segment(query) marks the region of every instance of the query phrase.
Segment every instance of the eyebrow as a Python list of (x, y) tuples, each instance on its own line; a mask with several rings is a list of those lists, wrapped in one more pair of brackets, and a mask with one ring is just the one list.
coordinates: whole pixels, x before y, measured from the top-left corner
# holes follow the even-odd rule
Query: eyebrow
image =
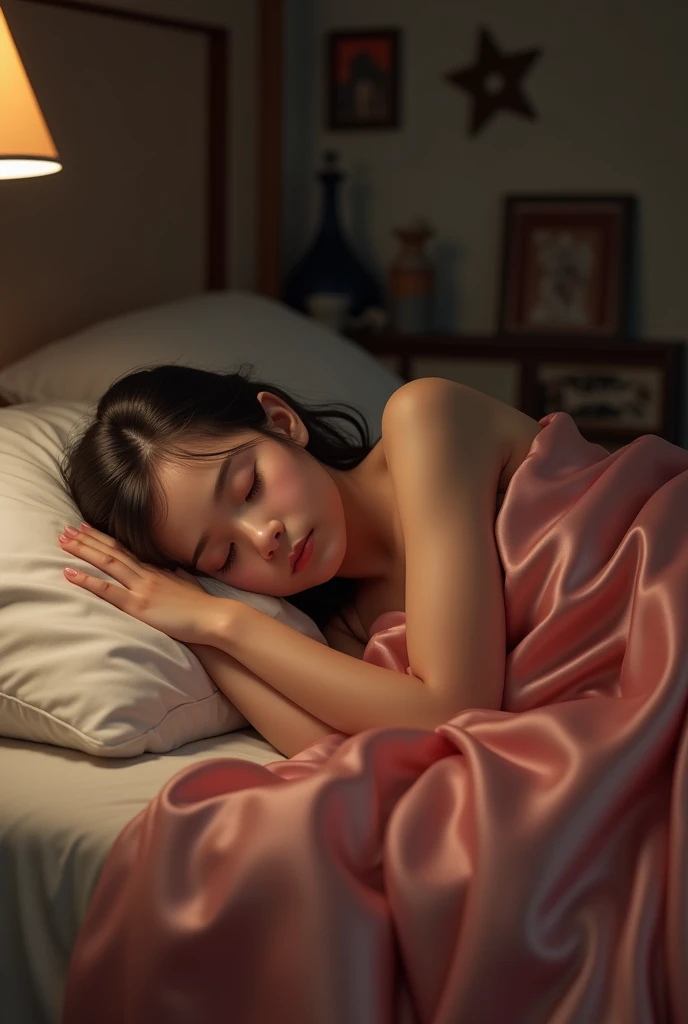
[[(228, 455), (223, 461), (217, 476), (213, 496), (213, 506), (218, 506), (224, 487), (226, 478), (236, 451)], [(205, 531), (202, 535), (193, 553), (191, 565), (193, 571), (197, 571), (197, 562), (205, 547), (209, 539), (209, 531)]]

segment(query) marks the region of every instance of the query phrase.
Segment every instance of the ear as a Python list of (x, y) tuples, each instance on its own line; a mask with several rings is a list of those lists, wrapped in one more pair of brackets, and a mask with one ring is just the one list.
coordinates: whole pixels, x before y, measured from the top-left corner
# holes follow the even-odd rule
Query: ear
[(258, 392), (257, 399), (263, 408), (268, 420), (268, 425), (271, 430), (284, 434), (304, 447), (308, 440), (308, 432), (303, 422), (293, 409), (285, 402), (277, 396), (267, 391)]

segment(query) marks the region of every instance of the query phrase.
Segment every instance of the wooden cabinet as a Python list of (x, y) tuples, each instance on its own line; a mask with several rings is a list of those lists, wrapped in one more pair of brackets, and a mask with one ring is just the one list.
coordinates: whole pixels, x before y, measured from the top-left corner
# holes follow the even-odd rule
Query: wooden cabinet
[(684, 343), (680, 341), (631, 341), (591, 338), (514, 338), (495, 335), (471, 336), (444, 334), (403, 335), (380, 333), (376, 334), (351, 334), (351, 338), (406, 380), (424, 376), (442, 376), (471, 386), (518, 408), (538, 420), (551, 411), (564, 410), (572, 416), (584, 437), (613, 450), (641, 435), (653, 432), (680, 446), (682, 438)]

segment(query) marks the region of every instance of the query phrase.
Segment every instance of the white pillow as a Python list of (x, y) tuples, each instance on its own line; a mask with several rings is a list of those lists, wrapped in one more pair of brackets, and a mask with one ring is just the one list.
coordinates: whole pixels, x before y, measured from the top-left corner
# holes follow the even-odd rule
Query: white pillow
[(130, 313), (99, 323), (62, 340), (51, 343), (0, 370), (0, 395), (12, 402), (71, 400), (91, 402), (99, 398), (116, 378), (136, 368), (154, 364), (178, 362), (203, 368), (227, 371), (247, 362), (253, 364), (258, 378), (291, 391), (308, 402), (342, 401), (352, 403), (362, 412), (371, 427), (378, 431), (385, 402), (403, 381), (357, 345), (282, 304), (248, 292), (226, 291), (207, 293)]
[[(71, 429), (82, 430), (89, 405), (75, 402), (46, 404), (31, 403), (0, 410), (0, 736), (54, 744), (108, 757), (131, 757), (146, 751), (165, 752), (191, 741), (228, 732), (246, 723), (213, 683), (189, 648), (65, 580), (62, 571), (71, 561), (95, 576), (112, 579), (91, 565), (61, 551), (56, 538), (64, 526), (81, 518), (60, 477), (59, 461)], [(308, 635), (327, 643), (311, 619), (282, 599), (240, 592), (215, 580), (201, 580), (210, 593), (241, 599)]]

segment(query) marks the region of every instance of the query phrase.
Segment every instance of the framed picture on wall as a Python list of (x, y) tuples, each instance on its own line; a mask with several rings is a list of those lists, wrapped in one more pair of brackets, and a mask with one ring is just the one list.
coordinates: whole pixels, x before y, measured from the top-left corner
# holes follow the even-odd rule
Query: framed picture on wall
[(327, 40), (326, 70), (327, 78), (327, 129), (332, 130), (396, 129), (400, 122), (400, 104), (399, 95), (400, 31), (392, 28), (336, 31), (329, 34)]
[(628, 332), (630, 316), (630, 281), (636, 201), (632, 196), (512, 196), (504, 199), (501, 287), (499, 331), (511, 335), (597, 335), (601, 337), (618, 336)]
[(667, 430), (666, 386), (665, 371), (661, 366), (585, 362), (580, 353), (569, 362), (540, 362), (535, 370), (539, 405), (538, 418), (557, 411), (567, 412), (574, 419), (579, 430), (591, 440), (598, 440), (606, 446), (603, 439), (615, 439), (620, 443), (648, 433), (663, 435)]

